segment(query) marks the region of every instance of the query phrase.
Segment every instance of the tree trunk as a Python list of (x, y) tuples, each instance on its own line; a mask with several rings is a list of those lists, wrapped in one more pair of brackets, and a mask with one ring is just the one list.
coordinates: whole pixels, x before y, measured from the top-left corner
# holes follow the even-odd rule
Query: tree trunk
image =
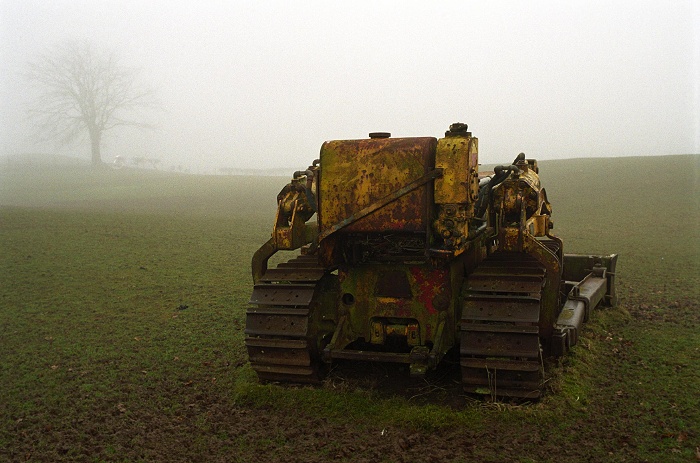
[(90, 129), (91, 148), (92, 164), (95, 167), (99, 167), (103, 166), (103, 162), (101, 158), (101, 132), (97, 129)]

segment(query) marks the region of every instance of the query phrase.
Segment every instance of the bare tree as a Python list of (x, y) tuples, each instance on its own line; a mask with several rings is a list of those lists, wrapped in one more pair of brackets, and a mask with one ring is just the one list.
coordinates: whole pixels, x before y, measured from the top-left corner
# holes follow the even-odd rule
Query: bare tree
[(145, 123), (139, 113), (143, 109), (157, 106), (152, 91), (140, 86), (137, 81), (137, 70), (122, 66), (114, 53), (102, 53), (86, 42), (67, 42), (58, 46), (49, 53), (42, 54), (33, 62), (29, 63), (28, 78), (38, 86), (38, 95), (31, 105), (30, 116), (35, 122), (38, 129), (47, 139), (53, 139), (63, 143), (69, 143), (87, 135), (91, 144), (92, 163), (96, 166), (102, 165), (101, 148), (104, 134), (112, 129), (125, 126), (151, 128), (149, 124)]

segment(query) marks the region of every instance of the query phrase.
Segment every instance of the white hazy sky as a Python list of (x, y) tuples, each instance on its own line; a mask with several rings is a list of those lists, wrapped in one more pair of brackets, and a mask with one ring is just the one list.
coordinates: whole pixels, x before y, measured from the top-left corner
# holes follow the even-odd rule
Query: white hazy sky
[(109, 135), (102, 152), (108, 162), (114, 155), (160, 157), (164, 166), (183, 164), (194, 169), (304, 167), (317, 157), (323, 140), (367, 137), (369, 131), (389, 131), (395, 136), (441, 136), (451, 122), (466, 122), (479, 139), (482, 163), (508, 162), (520, 151), (539, 159), (700, 153), (700, 1), (423, 1), (232, 1), (0, 0), (0, 156), (26, 152), (68, 152), (89, 158), (89, 143), (65, 148), (35, 143), (25, 116), (29, 92), (21, 74), (30, 59), (65, 39), (89, 40), (97, 46), (116, 50), (125, 65), (141, 67), (143, 80), (154, 88), (165, 110), (158, 115), (158, 132), (121, 131)]

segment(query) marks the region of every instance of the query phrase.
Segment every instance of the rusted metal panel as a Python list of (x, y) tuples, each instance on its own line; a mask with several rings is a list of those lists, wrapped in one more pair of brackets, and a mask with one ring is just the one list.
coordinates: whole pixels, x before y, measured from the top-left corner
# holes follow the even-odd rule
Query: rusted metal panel
[(437, 328), (446, 316), (448, 310), (453, 309), (453, 298), (449, 269), (433, 269), (428, 265), (404, 265), (387, 264), (383, 265), (369, 265), (339, 269), (340, 291), (342, 295), (342, 309), (347, 315), (347, 321), (342, 334), (332, 341), (331, 350), (343, 349), (350, 343), (362, 337), (369, 342), (380, 343), (390, 335), (406, 336), (407, 345), (414, 345), (437, 342)]
[(437, 145), (435, 167), (443, 169), (443, 176), (435, 181), (435, 204), (455, 204), (475, 201), (478, 195), (478, 140), (472, 137), (454, 136), (440, 139)]
[[(431, 170), (431, 171), (401, 188), (374, 202), (331, 226), (327, 227), (319, 236), (319, 240), (323, 241), (328, 236), (344, 228), (351, 230), (348, 226), (352, 225), (392, 204), (398, 200), (412, 193), (425, 185), (429, 182), (442, 175), (442, 170)], [(387, 231), (385, 230), (374, 230), (377, 231)]]
[[(321, 234), (338, 223), (427, 174), (434, 166), (434, 156), (437, 139), (430, 137), (417, 138), (390, 138), (325, 142), (321, 149), (321, 160), (322, 174), (319, 187), (320, 227)], [(426, 230), (428, 225), (428, 184), (416, 189), (344, 228), (348, 232), (383, 232), (394, 231), (413, 232)]]

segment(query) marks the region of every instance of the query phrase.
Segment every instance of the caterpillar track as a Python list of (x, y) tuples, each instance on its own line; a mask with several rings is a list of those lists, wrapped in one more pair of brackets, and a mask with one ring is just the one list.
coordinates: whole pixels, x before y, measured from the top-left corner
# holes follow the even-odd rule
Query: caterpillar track
[(314, 299), (326, 269), (318, 265), (317, 256), (301, 255), (272, 269), (268, 269), (254, 287), (246, 317), (245, 342), (251, 364), (261, 380), (300, 383), (316, 383), (320, 381), (319, 371), (320, 363), (317, 346), (318, 337), (312, 327)]
[(543, 380), (542, 354), (540, 348), (539, 329), (540, 309), (545, 270), (535, 259), (525, 254), (500, 252), (489, 257), (467, 278), (463, 293), (463, 307), (460, 328), (460, 362), (464, 392), (490, 394), (497, 396), (528, 398), (540, 397)]

